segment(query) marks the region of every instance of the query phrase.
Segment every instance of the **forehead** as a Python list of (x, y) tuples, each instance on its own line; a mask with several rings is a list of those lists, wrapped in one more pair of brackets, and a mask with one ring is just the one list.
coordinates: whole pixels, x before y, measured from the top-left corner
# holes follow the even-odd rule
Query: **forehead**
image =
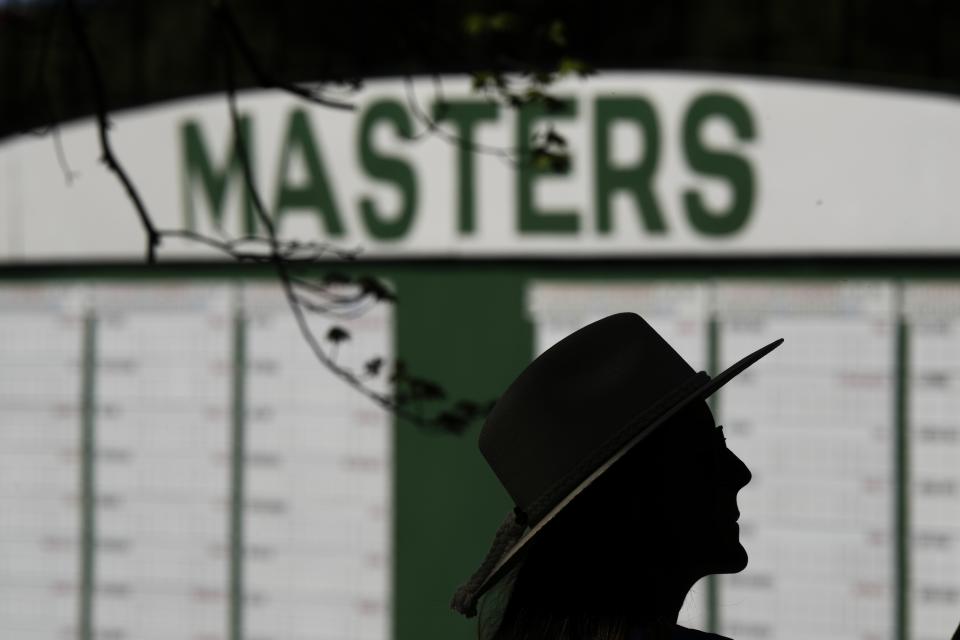
[(716, 423), (712, 412), (708, 404), (705, 400), (698, 400), (691, 403), (675, 415), (670, 421), (673, 428), (702, 430), (702, 429), (715, 427)]
[(713, 414), (706, 402), (702, 400), (693, 402), (679, 412), (661, 427), (662, 446), (672, 449), (678, 447), (682, 449), (687, 449), (692, 446), (699, 448), (700, 444), (704, 446), (712, 442), (713, 432), (716, 426)]
[(716, 424), (713, 414), (706, 401), (698, 400), (691, 403), (682, 409), (665, 423), (659, 427), (645, 446), (638, 447), (638, 449), (651, 449), (662, 450), (662, 447), (672, 448), (678, 446), (685, 448), (695, 442), (709, 442)]

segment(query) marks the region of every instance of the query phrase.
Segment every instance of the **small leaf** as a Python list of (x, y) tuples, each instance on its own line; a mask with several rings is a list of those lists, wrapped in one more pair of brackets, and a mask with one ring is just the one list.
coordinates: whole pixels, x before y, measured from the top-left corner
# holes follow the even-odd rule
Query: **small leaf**
[(466, 417), (473, 418), (479, 413), (480, 407), (477, 403), (466, 400), (460, 400), (455, 404), (454, 409), (459, 415)]
[(565, 47), (567, 44), (566, 31), (564, 23), (560, 20), (554, 20), (549, 26), (547, 35), (550, 41), (559, 47)]
[(418, 399), (431, 400), (443, 399), (446, 395), (444, 389), (436, 383), (422, 378), (415, 378), (410, 381), (411, 385), (411, 392), (414, 397)]
[(543, 100), (546, 98), (546, 94), (541, 90), (537, 88), (531, 87), (526, 90), (525, 94), (525, 98), (527, 102), (535, 102)]
[(565, 153), (556, 153), (550, 155), (550, 170), (555, 173), (560, 174), (568, 172), (570, 167), (570, 156)]
[(514, 14), (507, 12), (501, 12), (491, 16), (487, 22), (490, 30), (497, 32), (503, 32), (511, 30), (516, 24), (516, 17)]
[(480, 13), (471, 13), (464, 18), (463, 26), (464, 32), (468, 35), (473, 36), (477, 36), (483, 33), (487, 27), (487, 17)]
[(381, 370), (383, 363), (383, 359), (379, 357), (375, 357), (365, 363), (364, 368), (367, 376), (373, 377), (378, 375)]
[(335, 344), (341, 343), (350, 339), (350, 334), (343, 328), (339, 326), (334, 326), (329, 329), (326, 335), (327, 340)]
[(376, 300), (396, 301), (396, 297), (394, 293), (386, 287), (384, 283), (371, 276), (363, 276), (358, 279), (358, 283), (361, 287), (365, 294), (373, 296)]
[(487, 88), (492, 83), (493, 75), (490, 71), (477, 71), (472, 74), (472, 88), (475, 90), (479, 90)]
[(548, 152), (541, 148), (533, 149), (533, 156), (532, 158), (534, 167), (538, 170), (546, 172), (552, 169), (552, 161), (551, 156)]
[(560, 147), (566, 147), (567, 145), (566, 139), (563, 136), (556, 132), (556, 130), (551, 127), (548, 131), (546, 135), (546, 139), (548, 143), (552, 143)]
[(397, 360), (394, 366), (394, 370), (389, 379), (391, 382), (395, 382), (399, 380), (404, 380), (408, 377), (406, 363), (402, 360)]
[(543, 99), (545, 108), (548, 113), (558, 113), (562, 111), (564, 107), (563, 101), (555, 97), (546, 94)]
[(436, 423), (445, 430), (455, 433), (459, 433), (463, 431), (468, 424), (468, 420), (466, 420), (461, 416), (448, 411), (444, 411), (437, 415), (435, 419)]
[(587, 64), (583, 60), (567, 56), (565, 56), (560, 59), (558, 66), (558, 72), (562, 75), (575, 74), (582, 76), (588, 75), (591, 71)]
[(548, 85), (554, 81), (553, 72), (541, 70), (537, 71), (533, 74), (533, 78), (539, 85)]

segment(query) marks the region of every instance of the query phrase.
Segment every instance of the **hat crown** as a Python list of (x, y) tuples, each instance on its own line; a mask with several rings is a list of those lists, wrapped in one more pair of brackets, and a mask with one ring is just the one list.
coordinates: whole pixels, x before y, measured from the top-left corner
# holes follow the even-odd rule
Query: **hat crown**
[[(638, 314), (621, 312), (590, 324), (564, 338), (535, 359), (517, 378), (500, 398), (488, 417), (481, 432), (479, 446), (488, 463), (518, 507), (527, 511), (560, 484), (568, 484), (583, 467), (582, 462), (620, 434), (638, 416), (689, 383), (696, 373), (670, 345)], [(530, 513), (534, 520), (543, 513)]]

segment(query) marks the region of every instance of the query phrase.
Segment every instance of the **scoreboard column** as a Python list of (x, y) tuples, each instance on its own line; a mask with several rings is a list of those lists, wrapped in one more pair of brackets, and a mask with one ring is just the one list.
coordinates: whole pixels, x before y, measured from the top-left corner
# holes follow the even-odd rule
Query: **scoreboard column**
[(720, 577), (720, 633), (742, 640), (830, 638), (857, 640), (886, 640), (894, 636), (894, 412), (896, 329), (893, 288), (890, 284), (756, 282), (718, 286), (719, 360), (724, 366), (781, 336), (786, 342), (769, 357), (744, 372), (719, 392), (719, 421), (726, 426), (727, 444), (752, 470), (753, 480), (739, 493), (741, 539), (751, 559), (744, 573)]
[[(245, 465), (243, 508), (243, 626), (246, 637), (267, 640), (292, 640), (322, 637), (376, 640), (390, 638), (392, 627), (393, 504), (393, 455), (392, 416), (328, 371), (309, 349), (280, 288), (274, 284), (244, 286), (242, 306), (246, 328)], [(342, 321), (350, 337), (336, 344), (326, 339), (330, 329), (337, 325), (336, 318), (307, 316), (315, 336), (337, 363), (364, 379), (364, 363), (378, 357), (390, 363), (393, 352), (392, 308), (381, 304), (361, 316)], [(366, 383), (387, 390), (385, 381), (369, 378)]]
[(0, 484), (0, 637), (22, 640), (56, 640), (76, 637), (82, 578), (80, 525), (81, 429), (84, 387), (81, 374), (86, 356), (84, 348), (84, 320), (77, 290), (69, 287), (21, 285), (0, 289)]
[(101, 284), (94, 287), (94, 313), (96, 318), (95, 532), (94, 630), (97, 637), (123, 638), (212, 640), (226, 637), (227, 603), (229, 460), (227, 456), (231, 400), (231, 299), (229, 287), (176, 284)]
[(949, 637), (960, 618), (960, 394), (960, 286), (951, 283), (908, 286), (904, 294), (906, 315), (909, 328), (907, 368), (908, 409), (907, 432), (910, 545), (911, 549), (908, 600), (911, 640), (937, 640)]

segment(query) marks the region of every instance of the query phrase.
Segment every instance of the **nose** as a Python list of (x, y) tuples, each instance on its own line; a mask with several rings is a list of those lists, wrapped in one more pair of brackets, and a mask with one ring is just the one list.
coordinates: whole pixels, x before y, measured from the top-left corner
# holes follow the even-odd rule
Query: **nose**
[(728, 449), (726, 469), (730, 484), (738, 490), (748, 484), (752, 478), (752, 474), (747, 466), (738, 456)]

